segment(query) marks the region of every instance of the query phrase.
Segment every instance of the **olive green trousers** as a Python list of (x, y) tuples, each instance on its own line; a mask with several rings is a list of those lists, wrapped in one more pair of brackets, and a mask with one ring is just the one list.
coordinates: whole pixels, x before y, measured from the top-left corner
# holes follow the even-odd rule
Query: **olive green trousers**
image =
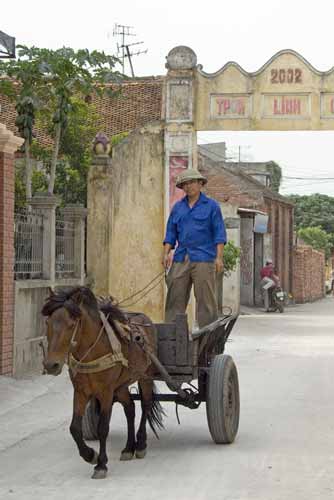
[(214, 262), (191, 262), (187, 259), (183, 262), (174, 262), (167, 276), (166, 282), (168, 290), (167, 294), (165, 310), (165, 322), (173, 322), (177, 313), (185, 313), (189, 300), (192, 286), (194, 286), (194, 293), (196, 300), (196, 317), (200, 328), (216, 320), (218, 316), (216, 294), (216, 271)]

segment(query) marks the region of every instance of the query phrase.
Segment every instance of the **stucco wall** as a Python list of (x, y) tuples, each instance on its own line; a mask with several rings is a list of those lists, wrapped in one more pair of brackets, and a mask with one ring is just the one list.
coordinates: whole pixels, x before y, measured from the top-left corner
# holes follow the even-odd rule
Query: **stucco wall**
[[(228, 277), (224, 277), (223, 282), (223, 299), (222, 301), (223, 307), (230, 307), (233, 313), (238, 313), (240, 309), (240, 261), (238, 263), (235, 270)], [(232, 242), (238, 247), (240, 247), (240, 217), (237, 211), (239, 206), (227, 203), (222, 203), (221, 206), (222, 211), (225, 221), (228, 241)]]
[(15, 307), (14, 330), (14, 337), (13, 348), (14, 352), (13, 365), (13, 376), (20, 377), (33, 372), (42, 373), (42, 368), (43, 352), (40, 345), (42, 341), (46, 347), (46, 332), (45, 319), (41, 314), (41, 310), (47, 297), (49, 296), (49, 288), (73, 286), (77, 286), (83, 284), (80, 279), (73, 278), (54, 281), (48, 280), (21, 280), (15, 281)]
[[(100, 294), (112, 294), (118, 301), (128, 297), (141, 289), (163, 270), (161, 262), (163, 233), (164, 229), (163, 210), (164, 204), (163, 133), (160, 124), (145, 127), (132, 133), (114, 149), (111, 164), (107, 166), (96, 165), (92, 167), (89, 178), (88, 193), (88, 276), (93, 279), (94, 290)], [(163, 315), (164, 284), (162, 280), (159, 285), (137, 304), (128, 307), (132, 300), (124, 303), (124, 307), (133, 310), (139, 310), (147, 314), (155, 321), (162, 321)]]

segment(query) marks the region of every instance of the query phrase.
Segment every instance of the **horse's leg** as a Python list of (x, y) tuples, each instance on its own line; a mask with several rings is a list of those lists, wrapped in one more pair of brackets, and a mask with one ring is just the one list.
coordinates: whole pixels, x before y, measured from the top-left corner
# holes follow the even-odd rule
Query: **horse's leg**
[(70, 430), (71, 434), (77, 445), (80, 455), (87, 463), (97, 464), (97, 454), (94, 449), (87, 446), (83, 438), (82, 425), (82, 420), (88, 400), (89, 399), (86, 395), (81, 392), (75, 391), (74, 393), (73, 410), (72, 423), (71, 421)]
[(154, 386), (153, 379), (149, 378), (139, 380), (139, 384), (141, 395), (142, 415), (136, 438), (136, 458), (144, 458), (146, 454), (147, 444), (146, 422), (148, 421), (149, 424), (156, 437), (158, 438), (157, 430), (164, 428), (163, 423), (163, 417), (165, 413), (159, 401), (153, 399), (154, 393)]
[(151, 412), (153, 392), (153, 381), (148, 379), (149, 380), (140, 380), (139, 383), (141, 394), (141, 403), (142, 413), (140, 422), (136, 437), (136, 458), (144, 458), (146, 454), (147, 448), (147, 436), (146, 425), (148, 416)]
[(125, 414), (127, 421), (127, 441), (124, 449), (122, 450), (120, 458), (121, 461), (131, 460), (134, 455), (136, 447), (135, 432), (135, 404), (132, 400), (128, 387), (124, 387), (117, 391), (117, 397), (118, 401), (122, 404)]
[(109, 387), (102, 396), (104, 397), (99, 398), (101, 410), (98, 426), (97, 432), (100, 444), (99, 453), (97, 459), (97, 464), (94, 469), (94, 472), (92, 476), (93, 479), (102, 479), (106, 477), (107, 473), (107, 465), (108, 459), (106, 451), (106, 443), (109, 432), (109, 427), (112, 408), (113, 400), (113, 391)]

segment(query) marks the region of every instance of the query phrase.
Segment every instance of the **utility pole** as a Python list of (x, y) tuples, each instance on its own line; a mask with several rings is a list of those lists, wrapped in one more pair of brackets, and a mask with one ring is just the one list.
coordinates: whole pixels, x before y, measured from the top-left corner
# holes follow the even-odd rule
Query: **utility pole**
[(113, 36), (117, 36), (121, 38), (121, 44), (117, 44), (117, 55), (121, 55), (120, 56), (122, 63), (122, 72), (124, 75), (125, 69), (125, 59), (128, 58), (129, 63), (132, 77), (135, 77), (132, 61), (131, 57), (145, 53), (147, 53), (147, 49), (143, 51), (138, 51), (134, 53), (130, 53), (130, 47), (144, 43), (144, 42), (127, 43), (126, 38), (130, 36), (136, 36), (136, 34), (131, 32), (134, 27), (125, 25), (115, 24), (113, 32)]

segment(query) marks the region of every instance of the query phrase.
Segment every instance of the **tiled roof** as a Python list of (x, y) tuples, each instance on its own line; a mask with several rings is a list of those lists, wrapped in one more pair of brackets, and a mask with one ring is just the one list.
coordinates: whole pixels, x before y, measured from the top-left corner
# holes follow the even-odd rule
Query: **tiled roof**
[[(163, 77), (153, 77), (145, 79), (140, 79), (131, 80), (122, 84), (122, 91), (118, 94), (112, 97), (105, 96), (101, 98), (96, 95), (92, 96), (92, 101), (95, 106), (100, 117), (100, 131), (106, 133), (107, 136), (112, 136), (122, 132), (127, 132), (144, 125), (152, 121), (161, 120), (161, 115), (162, 97)], [(0, 95), (0, 122), (5, 123), (8, 128), (15, 133), (17, 133), (15, 122), (16, 113), (14, 104), (9, 101), (5, 96)], [(52, 140), (45, 129), (36, 128), (34, 133), (38, 141), (41, 145), (48, 146), (52, 144)]]
[(208, 194), (219, 201), (223, 202), (229, 200), (230, 203), (235, 203), (242, 207), (266, 210), (266, 199), (273, 200), (292, 206), (293, 204), (285, 197), (267, 188), (261, 183), (250, 176), (244, 173), (237, 163), (231, 164), (213, 161), (199, 153), (199, 170), (206, 175), (208, 179), (208, 183), (206, 187)]

